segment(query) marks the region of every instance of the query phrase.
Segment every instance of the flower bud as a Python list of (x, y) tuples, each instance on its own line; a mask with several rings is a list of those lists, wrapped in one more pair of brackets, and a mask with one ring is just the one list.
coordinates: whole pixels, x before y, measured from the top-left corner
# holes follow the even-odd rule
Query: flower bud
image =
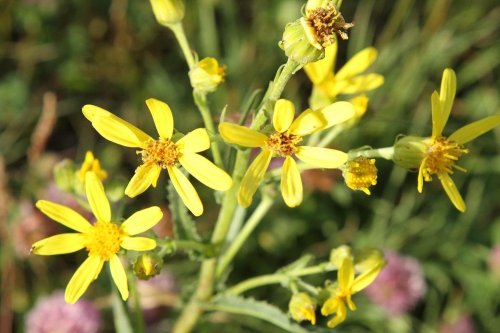
[(163, 266), (163, 262), (161, 258), (157, 255), (150, 253), (142, 254), (138, 256), (133, 266), (135, 275), (142, 280), (147, 280), (154, 276), (159, 274)]
[(430, 138), (411, 136), (405, 136), (397, 141), (394, 147), (394, 151), (393, 160), (395, 164), (406, 169), (413, 170), (418, 169), (432, 144), (432, 143)]
[(180, 22), (183, 18), (185, 13), (185, 9), (184, 4), (182, 0), (150, 0), (153, 12), (155, 16), (157, 21), (162, 25), (168, 27), (173, 24)]
[(213, 92), (217, 89), (218, 85), (224, 82), (225, 70), (225, 66), (219, 66), (218, 62), (215, 58), (207, 57), (198, 62), (189, 72), (189, 76), (191, 84), (195, 91), (202, 93), (209, 93)]
[(278, 45), (284, 50), (287, 57), (301, 64), (311, 63), (324, 58), (324, 50), (319, 43), (316, 42), (303, 18), (302, 18), (286, 25), (282, 40)]
[(344, 259), (352, 255), (350, 247), (346, 245), (343, 245), (338, 247), (331, 250), (330, 255), (330, 263), (335, 266), (340, 267)]
[(309, 320), (314, 326), (316, 322), (315, 311), (316, 307), (316, 303), (308, 294), (303, 292), (299, 292), (292, 295), (292, 297), (289, 303), (289, 312), (291, 316), (295, 321), (300, 322), (304, 320)]

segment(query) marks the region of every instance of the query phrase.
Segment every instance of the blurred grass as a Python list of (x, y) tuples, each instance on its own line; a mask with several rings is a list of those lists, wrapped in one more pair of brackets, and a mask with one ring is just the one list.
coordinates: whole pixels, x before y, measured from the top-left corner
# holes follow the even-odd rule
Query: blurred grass
[[(202, 124), (193, 103), (185, 63), (171, 33), (156, 23), (147, 2), (119, 0), (106, 1), (8, 0), (0, 5), (0, 154), (5, 161), (9, 194), (13, 199), (2, 234), (2, 273), (6, 272), (9, 262), (8, 237), (18, 214), (16, 204), (19, 197), (36, 198), (48, 181), (48, 174), (39, 172), (40, 161), (28, 161), (31, 134), (40, 118), (45, 93), (52, 92), (57, 98), (57, 121), (47, 143), (47, 152), (81, 161), (86, 150), (93, 149), (110, 172), (127, 179), (136, 165), (136, 155), (101, 139), (81, 115), (81, 106), (89, 103), (102, 106), (151, 133), (154, 127), (143, 101), (149, 97), (158, 97), (171, 105), (178, 130), (186, 131)], [(337, 183), (328, 193), (309, 193), (303, 205), (291, 212), (280, 203), (274, 208), (237, 259), (229, 282), (235, 282), (255, 274), (268, 273), (309, 251), (324, 258), (332, 247), (347, 243), (354, 247), (371, 246), (394, 249), (417, 258), (423, 263), (428, 285), (428, 295), (410, 315), (388, 321), (380, 311), (366, 302), (359, 302), (359, 309), (338, 332), (433, 332), (445, 314), (453, 310), (472, 313), (478, 332), (493, 332), (500, 324), (499, 282), (494, 280), (487, 268), (489, 249), (500, 242), (500, 156), (500, 134), (499, 129), (473, 142), (462, 166), (469, 171), (465, 174), (458, 172), (453, 176), (468, 205), (466, 214), (456, 212), (438, 183), (426, 184), (423, 195), (416, 192), (416, 174), (407, 172), (385, 161), (378, 162), (379, 179), (371, 197), (347, 189), (341, 182), (340, 173), (332, 173)], [(431, 131), (430, 94), (439, 87), (442, 70), (447, 66), (455, 69), (458, 79), (457, 98), (445, 133), (449, 133), (463, 125), (491, 114), (499, 114), (500, 7), (497, 1), (405, 0), (386, 2), (368, 0), (362, 2), (344, 1), (342, 9), (345, 18), (356, 23), (348, 42), (341, 43), (337, 68), (361, 48), (372, 45), (380, 52), (373, 71), (385, 75), (385, 85), (370, 93), (369, 112), (358, 126), (341, 135), (335, 143), (336, 147), (347, 150), (369, 143), (373, 147), (391, 146), (398, 134), (428, 135)], [(286, 57), (277, 46), (285, 24), (298, 16), (302, 2), (293, 0), (270, 1), (188, 0), (185, 27), (192, 46), (201, 56), (218, 56), (227, 67), (226, 84), (209, 99), (216, 118), (226, 105), (228, 113), (237, 113), (256, 89), (264, 89)], [(31, 307), (39, 294), (64, 286), (75, 266), (71, 258), (40, 261), (15, 258), (12, 264), (19, 279), (14, 294), (15, 328), (21, 332), (23, 314)], [(306, 107), (310, 84), (303, 73), (298, 73), (283, 94), (302, 108)], [(279, 332), (275, 328), (239, 317), (233, 332)], [(285, 308), (287, 293), (273, 287), (255, 291), (257, 297), (271, 296), (273, 302)], [(196, 266), (184, 263), (179, 257), (169, 266), (181, 280)], [(144, 196), (155, 204), (163, 202), (165, 191)], [(35, 281), (31, 276), (36, 273), (37, 279), (57, 271), (57, 281)], [(208, 212), (201, 227), (206, 235), (210, 230), (212, 213)], [(207, 332), (218, 329), (208, 322), (202, 329)]]

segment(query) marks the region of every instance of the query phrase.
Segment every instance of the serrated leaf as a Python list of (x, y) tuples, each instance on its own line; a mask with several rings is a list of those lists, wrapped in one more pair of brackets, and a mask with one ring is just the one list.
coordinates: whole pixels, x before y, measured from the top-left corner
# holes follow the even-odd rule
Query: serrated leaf
[(292, 321), (286, 313), (285, 313), (277, 307), (266, 302), (253, 299), (230, 295), (223, 295), (215, 298), (209, 303), (204, 304), (204, 307), (209, 310), (220, 311), (236, 314), (251, 316), (266, 321), (291, 333), (308, 333), (308, 331)]

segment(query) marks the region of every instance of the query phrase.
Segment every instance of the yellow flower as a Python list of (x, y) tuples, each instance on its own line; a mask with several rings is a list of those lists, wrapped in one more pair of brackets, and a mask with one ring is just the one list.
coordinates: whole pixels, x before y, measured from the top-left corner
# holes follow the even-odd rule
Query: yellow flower
[(306, 135), (325, 129), (350, 119), (354, 114), (353, 106), (347, 102), (338, 102), (318, 111), (306, 110), (294, 120), (295, 107), (289, 100), (281, 99), (276, 102), (272, 121), (275, 132), (269, 135), (238, 125), (227, 123), (220, 123), (219, 128), (220, 134), (226, 142), (252, 148), (258, 147), (263, 148), (261, 152), (250, 165), (242, 180), (238, 195), (238, 202), (244, 208), (251, 204), (253, 196), (264, 177), (271, 159), (278, 156), (285, 158), (283, 168), (280, 187), (284, 201), (290, 207), (298, 206), (302, 202), (303, 190), (299, 169), (293, 156), (306, 163), (322, 168), (337, 168), (347, 161), (347, 154), (341, 151), (325, 148), (305, 146), (301, 146), (300, 143)]
[(189, 72), (189, 76), (191, 83), (192, 87), (197, 91), (204, 93), (208, 93), (213, 92), (217, 89), (218, 85), (224, 82), (225, 70), (225, 66), (219, 66), (218, 62), (215, 58), (207, 57), (198, 62)]
[(325, 49), (325, 57), (321, 60), (305, 65), (304, 70), (313, 84), (313, 89), (310, 100), (311, 107), (315, 109), (329, 104), (333, 102), (337, 95), (346, 94), (356, 94), (375, 89), (384, 83), (384, 76), (375, 73), (361, 74), (377, 59), (377, 50), (372, 47), (365, 48), (353, 56), (338, 72), (334, 73), (333, 71), (337, 53), (337, 44), (333, 44)]
[(343, 259), (340, 267), (338, 271), (337, 283), (332, 290), (329, 298), (324, 303), (321, 309), (322, 315), (327, 316), (333, 314), (335, 314), (334, 318), (328, 321), (327, 325), (332, 328), (338, 325), (344, 321), (347, 315), (347, 307), (352, 311), (356, 311), (356, 306), (352, 300), (352, 295), (364, 289), (374, 281), (383, 267), (383, 261), (378, 263), (355, 277), (355, 271), (352, 256), (346, 255)]
[(293, 294), (290, 300), (289, 305), (289, 312), (292, 318), (296, 321), (300, 322), (304, 320), (310, 321), (313, 326), (316, 322), (315, 309), (316, 311), (316, 302), (306, 293), (302, 292), (298, 292)]
[(463, 145), (470, 141), (500, 125), (500, 115), (493, 115), (467, 125), (457, 130), (448, 137), (444, 137), (442, 133), (449, 117), (456, 92), (456, 77), (453, 69), (444, 69), (440, 92), (434, 91), (431, 97), (432, 119), (432, 137), (417, 137), (409, 136), (403, 138), (396, 143), (394, 151), (394, 162), (406, 168), (419, 168), (417, 189), (421, 194), (424, 181), (431, 182), (433, 174), (437, 176), (451, 201), (459, 211), (464, 212), (466, 208), (463, 199), (450, 176), (455, 169), (466, 172), (466, 170), (456, 164), (462, 155), (469, 152)]
[(99, 179), (104, 180), (108, 177), (107, 171), (101, 168), (99, 160), (94, 158), (94, 156), (92, 152), (91, 151), (87, 151), (85, 157), (84, 162), (83, 162), (78, 174), (79, 179), (82, 184), (85, 180), (85, 176), (87, 172), (93, 172), (97, 175)]
[(156, 245), (155, 240), (144, 237), (131, 237), (149, 229), (158, 223), (163, 215), (159, 207), (154, 206), (139, 211), (133, 214), (120, 225), (111, 222), (111, 213), (109, 201), (106, 197), (102, 183), (96, 174), (92, 172), (87, 172), (85, 183), (87, 199), (97, 220), (93, 225), (72, 209), (52, 202), (42, 200), (38, 201), (36, 205), (43, 213), (62, 225), (77, 231), (77, 233), (66, 233), (42, 239), (32, 245), (32, 253), (40, 255), (52, 255), (72, 253), (84, 248), (88, 251), (88, 257), (77, 270), (68, 284), (65, 294), (65, 301), (71, 304), (76, 302), (86, 290), (92, 281), (96, 279), (106, 261), (108, 261), (112, 277), (124, 301), (129, 296), (126, 273), (123, 266), (117, 255), (121, 248), (136, 251), (146, 251), (154, 249)]
[(151, 98), (146, 101), (160, 137), (156, 140), (131, 124), (103, 109), (93, 105), (84, 105), (83, 110), (84, 115), (91, 121), (94, 128), (105, 138), (122, 146), (140, 148), (139, 154), (142, 158), (143, 164), (137, 168), (134, 175), (125, 189), (125, 194), (130, 197), (134, 197), (142, 193), (151, 186), (155, 187), (162, 169), (166, 169), (174, 187), (184, 203), (193, 214), (199, 217), (203, 212), (203, 206), (197, 192), (186, 176), (178, 169), (178, 164), (182, 165), (189, 173), (201, 182), (212, 189), (224, 191), (230, 188), (232, 184), (231, 177), (224, 171), (220, 169), (207, 159), (198, 153), (210, 148), (210, 140), (206, 130), (200, 127), (188, 133), (176, 142), (172, 141), (172, 137), (174, 126), (172, 112), (167, 104), (156, 99)]

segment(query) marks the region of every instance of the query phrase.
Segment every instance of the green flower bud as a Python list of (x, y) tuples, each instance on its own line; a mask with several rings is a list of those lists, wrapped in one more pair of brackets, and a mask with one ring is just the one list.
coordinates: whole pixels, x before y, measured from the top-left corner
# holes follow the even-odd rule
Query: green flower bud
[(432, 144), (431, 139), (424, 137), (409, 136), (405, 136), (397, 141), (394, 147), (394, 151), (393, 160), (395, 164), (409, 170), (414, 170), (419, 168), (423, 160)]
[(309, 28), (304, 18), (300, 18), (292, 23), (287, 24), (284, 31), (282, 41), (278, 44), (285, 52), (286, 56), (295, 61), (301, 64), (305, 64), (317, 61), (324, 58), (324, 48), (316, 41)]
[(316, 302), (307, 294), (303, 292), (299, 292), (292, 295), (292, 297), (289, 303), (289, 312), (291, 316), (295, 321), (300, 322), (304, 320), (309, 320), (314, 326), (316, 322), (315, 312), (316, 308)]
[(180, 22), (183, 18), (185, 13), (185, 9), (184, 4), (182, 0), (150, 0), (153, 12), (155, 16), (157, 21), (162, 25), (168, 27), (173, 24)]
[(338, 247), (331, 250), (330, 255), (330, 263), (335, 266), (340, 267), (343, 261), (346, 257), (351, 256), (351, 251), (350, 247), (346, 245), (343, 245)]
[(219, 66), (218, 62), (215, 58), (207, 57), (198, 62), (189, 72), (189, 76), (191, 84), (195, 91), (202, 93), (209, 93), (213, 92), (217, 89), (218, 85), (224, 82), (225, 70), (225, 66)]
[(148, 280), (152, 277), (159, 274), (163, 266), (163, 261), (158, 255), (150, 253), (142, 254), (138, 256), (133, 266), (134, 273), (139, 279), (144, 280)]

